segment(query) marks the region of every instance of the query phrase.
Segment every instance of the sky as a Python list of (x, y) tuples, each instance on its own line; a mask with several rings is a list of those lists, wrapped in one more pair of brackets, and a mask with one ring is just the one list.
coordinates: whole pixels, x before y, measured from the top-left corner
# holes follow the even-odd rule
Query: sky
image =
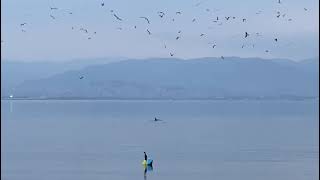
[[(23, 0), (1, 0), (1, 60), (40, 61), (68, 61), (73, 59), (113, 57), (138, 58), (163, 57), (187, 58), (233, 56), (246, 57), (277, 58), (286, 58), (296, 60), (318, 57), (319, 29), (319, 2), (315, 0), (281, 0), (280, 4), (275, 0), (227, 0), (223, 1), (211, 0), (128, 0)], [(163, 11), (165, 15), (161, 18), (157, 12)], [(150, 20), (150, 24), (144, 19), (139, 17), (146, 17)], [(123, 21), (116, 20), (115, 13)], [(50, 7), (59, 8), (51, 11)], [(250, 35), (245, 39), (245, 32)], [(277, 11), (281, 13), (277, 19)], [(84, 32), (81, 28), (86, 29), (88, 33)], [(218, 16), (218, 22), (214, 22)], [(178, 10), (182, 14), (177, 14)], [(150, 36), (147, 30), (151, 32)], [(245, 18), (245, 22), (241, 21)]]

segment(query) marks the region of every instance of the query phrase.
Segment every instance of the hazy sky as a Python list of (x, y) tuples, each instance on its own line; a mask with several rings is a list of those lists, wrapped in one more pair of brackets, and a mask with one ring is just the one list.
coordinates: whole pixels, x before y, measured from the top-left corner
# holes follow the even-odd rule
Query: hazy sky
[[(151, 57), (170, 57), (170, 52), (176, 57), (183, 58), (232, 56), (251, 57), (303, 59), (318, 56), (319, 28), (319, 0), (282, 0), (280, 5), (277, 0), (226, 0), (222, 1), (206, 0), (134, 0), (27, 0), (1, 0), (1, 39), (2, 59), (30, 61), (36, 60), (45, 61), (61, 61), (79, 58), (114, 57), (144, 58)], [(162, 11), (166, 14), (161, 19), (157, 11)], [(149, 17), (150, 25), (145, 20), (141, 16)], [(120, 17), (123, 21), (116, 20), (113, 13)], [(80, 28), (88, 29), (88, 34), (80, 30)], [(59, 10), (50, 10), (50, 7), (57, 7)], [(280, 17), (277, 19), (277, 11), (280, 11)], [(249, 33), (248, 37), (244, 38), (245, 32)], [(218, 22), (212, 22), (219, 16)], [(246, 18), (246, 22), (242, 22), (242, 18)], [(181, 36), (179, 40), (175, 40), (177, 36)], [(147, 28), (152, 34), (148, 35)], [(175, 11), (182, 11), (181, 15)], [(230, 16), (229, 21), (224, 18)], [(274, 42), (276, 37), (279, 42)], [(212, 48), (213, 43), (217, 46)], [(50, 14), (56, 18), (51, 18)], [(101, 6), (102, 1), (105, 5)], [(21, 26), (22, 23), (28, 24)], [(195, 18), (195, 22), (191, 22)]]

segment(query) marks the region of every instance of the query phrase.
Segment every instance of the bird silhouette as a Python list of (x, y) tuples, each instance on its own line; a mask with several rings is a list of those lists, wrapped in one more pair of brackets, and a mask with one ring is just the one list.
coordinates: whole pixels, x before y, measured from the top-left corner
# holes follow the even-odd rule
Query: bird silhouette
[(242, 22), (245, 22), (246, 21), (245, 17), (243, 20), (242, 18)]
[(179, 11), (177, 11), (176, 14), (183, 14)]
[(246, 39), (249, 35), (246, 31), (245, 33), (245, 37)]
[(151, 35), (151, 32), (147, 29), (148, 34)]
[(121, 21), (123, 20), (115, 14), (112, 15), (118, 20)]
[(52, 15), (49, 16), (53, 19), (54, 19), (56, 18)]
[(21, 23), (20, 26), (23, 26), (27, 24), (28, 23)]
[(50, 10), (58, 10), (58, 8), (54, 7), (50, 7)]
[(277, 43), (278, 39), (277, 38), (274, 39)]
[(80, 75), (79, 79), (83, 79), (85, 77), (81, 76)]
[(228, 20), (229, 20), (230, 17), (225, 17), (227, 21)]
[(160, 11), (159, 10), (158, 14), (162, 19), (165, 14), (164, 12)]
[(148, 18), (146, 17), (140, 17), (138, 18), (142, 18), (146, 20), (149, 25), (150, 23), (150, 22)]
[(176, 39), (177, 40), (181, 37), (177, 36)]
[(105, 5), (103, 1), (101, 4), (101, 6), (104, 6)]
[(174, 54), (172, 53), (170, 53), (171, 58)]

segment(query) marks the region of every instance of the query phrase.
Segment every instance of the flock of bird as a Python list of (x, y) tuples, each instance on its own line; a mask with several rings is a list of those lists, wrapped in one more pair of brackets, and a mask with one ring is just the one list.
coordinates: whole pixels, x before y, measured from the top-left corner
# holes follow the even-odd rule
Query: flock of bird
[[(235, 20), (239, 18), (232, 16), (214, 16), (212, 22), (220, 26), (224, 24), (225, 22)], [(74, 30), (78, 30), (83, 33), (88, 35), (86, 39), (90, 40), (98, 33), (95, 31), (91, 32), (85, 27), (76, 28), (72, 26), (71, 29)], [(116, 13), (113, 9), (109, 11), (115, 20), (121, 22), (126, 21), (121, 15)], [(50, 11), (49, 16), (52, 20), (56, 20), (55, 12), (59, 11), (61, 9), (57, 7), (50, 7)], [(263, 36), (258, 32), (243, 32), (243, 38), (246, 39), (252, 36)], [(144, 21), (148, 26), (152, 23), (150, 18), (146, 16), (137, 17)], [(24, 23), (20, 23), (21, 32), (26, 33), (28, 24), (27, 22), (22, 22)], [(276, 11), (275, 18), (286, 18), (287, 16), (284, 12), (283, 15), (280, 11)], [(161, 18), (163, 18), (168, 14), (163, 11), (159, 11), (155, 13)], [(182, 30), (179, 30), (174, 40), (179, 41), (182, 37)], [(209, 46), (213, 49), (219, 47), (219, 44), (212, 42), (208, 42)], [(147, 27), (146, 31), (146, 35), (152, 36), (153, 34), (151, 29)], [(177, 16), (183, 16), (183, 11), (176, 11), (174, 14)], [(239, 21), (242, 23), (247, 23), (247, 18), (241, 17)], [(175, 55), (174, 51), (168, 51), (168, 55), (173, 56)], [(274, 37), (273, 41), (276, 43), (279, 41), (279, 37)], [(203, 33), (198, 33), (200, 38), (207, 36)], [(105, 3), (101, 2), (99, 6), (104, 9)], [(190, 20), (193, 24), (198, 19), (194, 18)], [(195, 5), (195, 8), (199, 6), (204, 2), (200, 2)], [(243, 48), (249, 46), (248, 44), (244, 44), (240, 47)], [(74, 13), (68, 10), (67, 14), (71, 15)], [(292, 21), (292, 18), (287, 18), (286, 21)], [(255, 13), (258, 14), (262, 14), (262, 10)], [(250, 44), (251, 47), (254, 48), (256, 44)], [(266, 53), (271, 52), (267, 48), (265, 51)], [(131, 28), (137, 29), (137, 25), (135, 25)], [(281, 0), (278, 0), (277, 3), (282, 4)], [(205, 11), (212, 11), (208, 8), (206, 8)], [(164, 44), (164, 48), (167, 49), (167, 44)], [(121, 31), (123, 27), (116, 28)], [(304, 7), (304, 11), (308, 11), (308, 9)], [(173, 21), (175, 21), (175, 18), (169, 18)], [(221, 59), (224, 59), (224, 56), (221, 56)]]

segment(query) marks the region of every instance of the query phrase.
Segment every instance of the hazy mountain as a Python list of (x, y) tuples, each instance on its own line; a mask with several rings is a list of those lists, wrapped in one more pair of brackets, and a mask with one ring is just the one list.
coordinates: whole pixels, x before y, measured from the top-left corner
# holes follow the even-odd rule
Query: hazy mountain
[[(94, 65), (86, 67), (80, 70), (71, 70), (50, 76), (39, 76), (37, 80), (27, 80), (20, 84), (13, 90), (4, 90), (3, 96), (8, 96), (11, 92), (16, 97), (49, 97), (53, 98), (60, 97), (69, 98), (73, 97), (94, 98), (177, 98), (183, 99), (188, 98), (242, 97), (253, 97), (270, 96), (274, 97), (289, 96), (318, 96), (318, 78), (319, 74), (318, 65), (318, 59), (306, 60), (298, 62), (287, 60), (267, 60), (256, 58), (247, 58), (229, 57), (222, 60), (219, 58), (205, 58), (188, 60), (170, 59), (164, 59), (130, 60), (106, 64)], [(79, 78), (83, 75), (83, 79)]]
[(90, 65), (95, 64), (104, 64), (116, 61), (122, 60), (124, 58), (93, 58), (89, 59), (77, 59), (65, 62), (24, 62), (11, 60), (7, 60), (1, 61), (1, 79), (2, 91), (5, 92), (11, 91), (17, 87), (20, 84), (25, 81), (30, 80), (36, 80), (50, 77), (51, 76), (71, 70), (79, 70)]

